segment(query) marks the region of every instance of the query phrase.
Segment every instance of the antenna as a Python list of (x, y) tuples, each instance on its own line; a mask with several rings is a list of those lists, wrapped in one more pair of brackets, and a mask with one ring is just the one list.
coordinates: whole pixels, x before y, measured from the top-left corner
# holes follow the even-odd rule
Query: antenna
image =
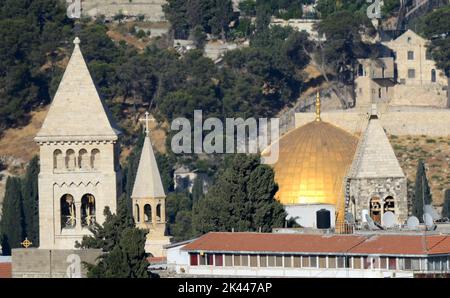
[(431, 215), (434, 221), (439, 220), (442, 218), (438, 213), (435, 208), (431, 205), (425, 205), (424, 208), (424, 213), (427, 213)]
[(413, 216), (412, 216), (408, 218), (407, 223), (407, 227), (410, 229), (414, 230), (418, 228), (420, 224), (419, 219), (417, 217)]
[(382, 223), (385, 228), (390, 228), (394, 227), (395, 223), (396, 223), (396, 219), (394, 213), (390, 211), (386, 212), (385, 212), (382, 217)]
[(429, 231), (434, 231), (437, 227), (434, 223), (433, 216), (428, 213), (424, 213), (423, 218), (424, 222), (426, 226), (426, 230)]

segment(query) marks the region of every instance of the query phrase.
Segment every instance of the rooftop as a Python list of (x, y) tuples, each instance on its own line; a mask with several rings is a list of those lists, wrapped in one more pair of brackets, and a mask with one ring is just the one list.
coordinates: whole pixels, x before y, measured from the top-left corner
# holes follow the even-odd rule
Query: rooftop
[(339, 254), (368, 255), (374, 254), (381, 255), (429, 255), (450, 254), (450, 235), (405, 235), (379, 234), (371, 235), (301, 234), (283, 234), (263, 233), (241, 232), (236, 233), (226, 232), (212, 232), (202, 236), (191, 243), (186, 245), (183, 250), (190, 251), (239, 252), (290, 253)]

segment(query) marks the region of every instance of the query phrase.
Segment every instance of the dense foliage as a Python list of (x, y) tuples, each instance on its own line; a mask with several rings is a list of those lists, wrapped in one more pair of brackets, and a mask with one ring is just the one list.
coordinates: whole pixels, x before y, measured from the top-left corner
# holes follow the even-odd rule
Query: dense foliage
[(32, 247), (39, 247), (39, 241), (38, 196), (38, 184), (39, 162), (37, 157), (32, 159), (27, 168), (24, 178), (14, 177), (8, 177), (6, 184), (5, 195), (2, 208), (2, 215), (0, 223), (0, 238), (3, 254), (8, 255), (11, 253), (10, 249), (21, 247), (21, 242), (27, 237), (32, 243)]
[(424, 16), (421, 20), (420, 24), (421, 30), (425, 37), (430, 40), (429, 49), (433, 58), (436, 62), (438, 68), (445, 72), (447, 76), (450, 76), (450, 34), (449, 30), (450, 26), (450, 6), (448, 5), (435, 10)]
[(102, 249), (103, 253), (95, 264), (84, 263), (88, 270), (88, 278), (145, 278), (150, 276), (147, 270), (148, 264), (145, 251), (146, 232), (134, 227), (134, 223), (132, 219), (130, 210), (126, 199), (123, 196), (118, 203), (117, 214), (112, 214), (107, 206), (104, 211), (106, 219), (102, 226), (97, 223), (91, 230), (93, 236), (84, 236), (81, 244), (77, 242), (77, 247), (93, 249)]
[(0, 133), (7, 127), (25, 123), (27, 112), (42, 104), (46, 104), (50, 101), (52, 80), (59, 79), (59, 74), (55, 69), (55, 63), (60, 54), (57, 48), (63, 44), (71, 29), (71, 23), (66, 17), (66, 10), (62, 1), (56, 0), (0, 0)]

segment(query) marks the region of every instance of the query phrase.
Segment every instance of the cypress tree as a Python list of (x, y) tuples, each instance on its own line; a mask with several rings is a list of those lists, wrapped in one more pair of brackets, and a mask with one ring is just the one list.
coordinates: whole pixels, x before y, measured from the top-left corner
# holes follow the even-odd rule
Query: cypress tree
[(424, 162), (421, 160), (419, 160), (416, 176), (415, 187), (415, 192), (413, 204), (413, 215), (417, 217), (421, 221), (423, 221), (423, 211), (424, 205), (428, 205), (431, 204), (432, 200), (429, 184), (426, 175), (426, 170)]
[(26, 174), (22, 182), (22, 195), (23, 199), (24, 219), (25, 236), (33, 243), (33, 246), (38, 247), (39, 245), (39, 218), (38, 185), (39, 165), (39, 161), (38, 157), (34, 157), (30, 162), (27, 168)]
[(21, 192), (21, 182), (19, 178), (13, 177), (8, 177), (6, 184), (5, 198), (4, 198), (2, 210), (2, 217), (0, 225), (2, 250), (4, 255), (11, 255), (11, 249), (21, 247), (21, 243), (24, 238), (24, 229), (23, 210)]
[(450, 218), (450, 189), (447, 189), (445, 192), (444, 200), (444, 204), (442, 212), (442, 217), (445, 217)]
[(200, 200), (203, 196), (204, 195), (203, 190), (203, 179), (200, 174), (195, 178), (192, 189), (192, 198), (194, 203)]

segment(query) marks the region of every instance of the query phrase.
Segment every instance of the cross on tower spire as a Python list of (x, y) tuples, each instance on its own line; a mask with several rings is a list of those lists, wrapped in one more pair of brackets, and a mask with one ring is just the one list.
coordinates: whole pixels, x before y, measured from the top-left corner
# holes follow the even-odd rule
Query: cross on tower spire
[(156, 120), (152, 117), (150, 117), (150, 115), (148, 111), (146, 111), (145, 114), (145, 118), (138, 119), (140, 120), (138, 121), (145, 122), (145, 130), (146, 136), (149, 136), (150, 131), (149, 124), (150, 121), (154, 121)]

